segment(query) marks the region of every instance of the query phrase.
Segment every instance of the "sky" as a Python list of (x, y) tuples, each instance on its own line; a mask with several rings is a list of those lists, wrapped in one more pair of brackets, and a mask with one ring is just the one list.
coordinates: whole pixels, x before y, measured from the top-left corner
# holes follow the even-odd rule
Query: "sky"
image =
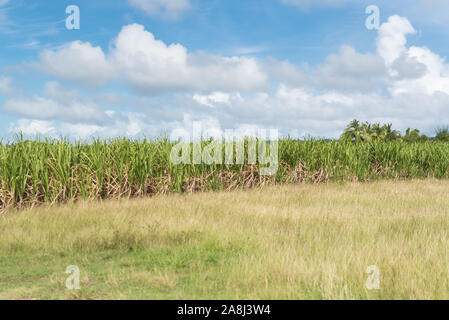
[[(67, 137), (77, 139), (96, 137), (153, 137), (191, 131), (194, 123), (201, 123), (204, 130), (232, 130), (241, 134), (249, 134), (256, 129), (278, 129), (282, 135), (300, 138), (311, 136), (337, 138), (351, 120), (390, 123), (397, 129), (417, 128), (431, 136), (437, 127), (449, 124), (449, 14), (448, 0), (399, 0), (395, 1), (335, 0), (130, 0), (119, 1), (53, 0), (36, 2), (29, 0), (0, 0), (0, 138), (6, 139), (20, 133), (30, 136)], [(367, 26), (367, 22), (375, 22), (366, 7), (375, 5), (379, 10), (379, 25)], [(69, 5), (79, 8), (79, 27), (73, 28), (75, 20)]]

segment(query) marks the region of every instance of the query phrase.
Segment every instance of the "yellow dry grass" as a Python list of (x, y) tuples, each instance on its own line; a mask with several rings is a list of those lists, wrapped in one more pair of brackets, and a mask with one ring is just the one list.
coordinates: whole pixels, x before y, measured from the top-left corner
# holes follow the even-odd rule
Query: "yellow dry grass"
[[(12, 212), (0, 217), (0, 298), (7, 299), (25, 298), (204, 299), (449, 299), (449, 272), (448, 255), (449, 233), (449, 181), (431, 180), (416, 181), (280, 186), (244, 191), (165, 196), (145, 199), (90, 202)], [(69, 265), (79, 265), (81, 272), (81, 291), (70, 291), (65, 288), (65, 268)], [(366, 268), (373, 265), (380, 269), (380, 290), (368, 290)]]

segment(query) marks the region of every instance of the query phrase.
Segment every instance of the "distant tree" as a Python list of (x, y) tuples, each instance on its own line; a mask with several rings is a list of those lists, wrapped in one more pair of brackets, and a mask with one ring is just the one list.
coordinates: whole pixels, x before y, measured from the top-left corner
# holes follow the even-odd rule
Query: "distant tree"
[(388, 125), (384, 125), (382, 128), (384, 131), (385, 136), (383, 140), (386, 141), (392, 141), (401, 140), (401, 133), (397, 130), (393, 130), (392, 128), (392, 124), (386, 124)]
[(341, 140), (349, 142), (362, 142), (361, 130), (359, 121), (354, 119), (346, 128), (340, 138)]
[(419, 130), (417, 129), (413, 129), (408, 128), (403, 138), (404, 141), (407, 142), (411, 143), (418, 142), (424, 142), (429, 141), (429, 138), (425, 135), (421, 135)]
[(379, 123), (371, 124), (367, 122), (362, 124), (357, 120), (353, 120), (346, 128), (342, 135), (340, 139), (344, 141), (348, 141), (358, 143), (362, 142), (381, 141), (395, 141), (401, 139), (401, 133), (396, 130), (392, 130), (392, 125), (390, 124), (385, 125), (381, 126)]
[(421, 142), (440, 141), (449, 142), (449, 126), (440, 127), (435, 130), (436, 136), (432, 138), (420, 133), (419, 129), (413, 129), (409, 128), (405, 131), (405, 135), (402, 136), (401, 132), (392, 128), (392, 124), (381, 125), (378, 123), (371, 124), (367, 122), (361, 124), (358, 120), (352, 120), (344, 131), (339, 140), (352, 142), (356, 143), (376, 141), (402, 141), (410, 143)]
[(435, 135), (435, 140), (439, 141), (448, 142), (449, 140), (449, 127), (447, 126), (442, 126), (444, 127), (440, 127), (435, 130), (436, 136)]

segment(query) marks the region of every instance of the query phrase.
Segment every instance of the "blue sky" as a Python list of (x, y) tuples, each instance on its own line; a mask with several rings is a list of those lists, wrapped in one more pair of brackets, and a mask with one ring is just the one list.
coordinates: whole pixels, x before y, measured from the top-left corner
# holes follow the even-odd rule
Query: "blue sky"
[[(449, 54), (449, 26), (448, 5), (444, 0), (380, 1), (346, 0), (197, 0), (59, 1), (0, 0), (0, 136), (6, 137), (20, 131), (30, 135), (66, 136), (85, 138), (91, 136), (154, 136), (162, 132), (169, 133), (180, 128), (188, 131), (194, 121), (201, 121), (206, 128), (218, 129), (252, 130), (256, 128), (277, 128), (284, 134), (301, 137), (307, 135), (336, 137), (351, 119), (390, 122), (399, 128), (416, 127), (429, 134), (449, 117), (449, 66), (445, 59)], [(367, 5), (377, 5), (380, 10), (380, 30), (368, 30), (365, 26)], [(80, 8), (80, 30), (66, 30), (66, 8), (71, 4)]]

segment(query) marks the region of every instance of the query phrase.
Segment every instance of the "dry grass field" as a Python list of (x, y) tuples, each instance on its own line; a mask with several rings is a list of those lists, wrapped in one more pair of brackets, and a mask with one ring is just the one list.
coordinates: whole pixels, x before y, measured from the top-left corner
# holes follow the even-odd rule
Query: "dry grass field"
[[(449, 299), (449, 180), (415, 180), (400, 182), (387, 181), (368, 183), (352, 183), (311, 185), (307, 184), (268, 187), (246, 191), (160, 196), (144, 199), (70, 203), (66, 205), (11, 211), (0, 216), (0, 299), (301, 299)], [(71, 264), (80, 268), (80, 290), (67, 290), (65, 270)], [(380, 269), (380, 290), (366, 289), (367, 267), (373, 265)]]

